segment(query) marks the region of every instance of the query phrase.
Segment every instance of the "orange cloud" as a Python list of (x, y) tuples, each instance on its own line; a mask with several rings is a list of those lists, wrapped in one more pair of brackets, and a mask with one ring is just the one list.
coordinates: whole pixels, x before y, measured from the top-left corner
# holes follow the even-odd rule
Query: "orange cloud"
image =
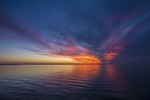
[(96, 57), (92, 55), (78, 55), (73, 57), (74, 60), (86, 63), (101, 63), (100, 59), (99, 59)]

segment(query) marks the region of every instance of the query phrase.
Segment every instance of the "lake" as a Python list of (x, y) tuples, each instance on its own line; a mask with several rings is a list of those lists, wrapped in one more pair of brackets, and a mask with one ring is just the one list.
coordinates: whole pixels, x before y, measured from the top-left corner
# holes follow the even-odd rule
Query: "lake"
[(150, 64), (102, 64), (100, 65), (0, 65), (0, 100), (150, 100)]

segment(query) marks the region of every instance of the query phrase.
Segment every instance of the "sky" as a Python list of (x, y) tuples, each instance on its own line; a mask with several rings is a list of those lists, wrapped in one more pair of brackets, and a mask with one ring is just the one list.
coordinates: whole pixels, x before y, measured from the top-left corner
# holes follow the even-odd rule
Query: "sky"
[(150, 8), (150, 0), (0, 0), (0, 63), (7, 63), (14, 62), (20, 63), (24, 62), (41, 63), (101, 63), (106, 61), (127, 62), (140, 62), (150, 61)]

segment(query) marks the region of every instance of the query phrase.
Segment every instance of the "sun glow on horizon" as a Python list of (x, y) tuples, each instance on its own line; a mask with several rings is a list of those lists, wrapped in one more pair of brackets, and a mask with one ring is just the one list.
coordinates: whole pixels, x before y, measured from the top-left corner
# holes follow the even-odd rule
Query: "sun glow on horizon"
[(72, 58), (77, 61), (79, 61), (85, 63), (101, 63), (100, 59), (99, 59), (92, 55), (78, 55)]

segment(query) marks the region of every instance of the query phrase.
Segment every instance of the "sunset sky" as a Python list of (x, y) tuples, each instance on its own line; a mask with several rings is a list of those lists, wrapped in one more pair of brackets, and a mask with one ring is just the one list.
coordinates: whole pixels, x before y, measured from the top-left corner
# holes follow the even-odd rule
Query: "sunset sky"
[(25, 62), (40, 63), (100, 63), (104, 61), (116, 61), (120, 62), (124, 61), (133, 62), (146, 61), (150, 61), (150, 1), (148, 0), (0, 0), (0, 63), (8, 63), (12, 62), (19, 63)]

